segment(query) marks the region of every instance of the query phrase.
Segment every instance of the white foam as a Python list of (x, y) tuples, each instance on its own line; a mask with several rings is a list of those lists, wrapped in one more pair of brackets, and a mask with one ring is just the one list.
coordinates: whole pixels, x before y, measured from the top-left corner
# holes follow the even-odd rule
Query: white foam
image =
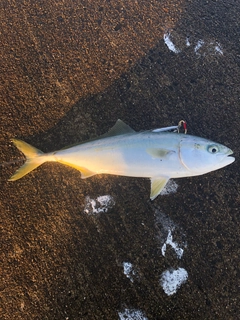
[(187, 271), (183, 268), (179, 268), (177, 269), (169, 269), (163, 272), (161, 276), (160, 282), (165, 293), (170, 296), (171, 295), (175, 294), (182, 284), (186, 282), (188, 277), (188, 275)]
[(88, 195), (85, 199), (85, 205), (84, 212), (91, 215), (92, 214), (97, 214), (102, 212), (106, 212), (115, 205), (115, 202), (112, 196), (108, 195), (103, 195), (105, 196), (100, 196), (95, 199), (91, 199)]
[(169, 229), (167, 239), (163, 245), (162, 248), (162, 255), (165, 256), (166, 252), (167, 244), (171, 246), (174, 250), (179, 260), (180, 259), (181, 259), (184, 252), (185, 251), (181, 248), (180, 248), (178, 243), (173, 241), (172, 231), (170, 230)]
[(169, 194), (176, 193), (178, 186), (176, 182), (174, 180), (170, 179), (163, 189), (160, 193), (160, 195), (165, 195)]
[(123, 265), (124, 273), (130, 280), (132, 283), (134, 280), (134, 278), (133, 278), (136, 274), (135, 269), (134, 271), (132, 263), (128, 262), (123, 262)]
[(142, 311), (134, 309), (126, 309), (122, 312), (118, 312), (119, 319), (122, 320), (148, 320), (148, 318), (146, 318)]
[(176, 54), (181, 52), (174, 44), (170, 38), (170, 33), (165, 33), (164, 36), (164, 41), (167, 46), (169, 50), (175, 53), (176, 53)]

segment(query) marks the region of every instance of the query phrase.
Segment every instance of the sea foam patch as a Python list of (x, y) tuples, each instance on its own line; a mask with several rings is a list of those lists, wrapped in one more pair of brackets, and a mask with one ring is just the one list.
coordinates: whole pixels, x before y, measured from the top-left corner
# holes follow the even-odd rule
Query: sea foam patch
[(120, 312), (118, 312), (119, 319), (122, 320), (148, 320), (148, 319), (141, 310), (133, 309), (125, 309), (124, 311)]
[(179, 268), (177, 269), (169, 269), (164, 271), (161, 276), (160, 283), (165, 293), (170, 296), (171, 295), (175, 294), (182, 284), (186, 282), (188, 277), (188, 275), (187, 271), (183, 268)]
[(100, 196), (95, 199), (93, 199), (88, 196), (85, 199), (85, 203), (84, 212), (90, 215), (99, 213), (106, 212), (115, 205), (115, 202), (112, 196), (108, 195), (102, 195), (104, 196)]

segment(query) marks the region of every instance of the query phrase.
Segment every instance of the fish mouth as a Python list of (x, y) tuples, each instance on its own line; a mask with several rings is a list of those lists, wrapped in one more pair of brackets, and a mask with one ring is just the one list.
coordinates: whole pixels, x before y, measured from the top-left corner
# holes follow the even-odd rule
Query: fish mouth
[(221, 163), (225, 165), (224, 166), (228, 165), (234, 162), (235, 161), (235, 157), (230, 156), (234, 153), (233, 152), (230, 148), (226, 155), (222, 160)]
[(228, 157), (227, 155), (226, 160), (228, 160), (229, 163), (227, 164), (230, 164), (234, 162), (235, 161), (235, 157), (229, 156)]

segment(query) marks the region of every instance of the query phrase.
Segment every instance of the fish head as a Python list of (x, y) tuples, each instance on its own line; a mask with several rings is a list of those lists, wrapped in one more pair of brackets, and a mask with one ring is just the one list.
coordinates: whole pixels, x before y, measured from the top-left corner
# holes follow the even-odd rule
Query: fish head
[(229, 156), (233, 154), (233, 151), (224, 145), (202, 138), (188, 135), (184, 135), (180, 142), (179, 155), (182, 165), (189, 171), (190, 175), (199, 175), (203, 174), (219, 169), (228, 165), (235, 161), (236, 158)]

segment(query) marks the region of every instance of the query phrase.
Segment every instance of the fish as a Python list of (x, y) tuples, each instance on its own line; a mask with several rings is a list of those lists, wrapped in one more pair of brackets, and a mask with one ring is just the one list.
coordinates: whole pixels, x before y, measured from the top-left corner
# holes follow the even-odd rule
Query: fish
[(12, 139), (13, 144), (25, 155), (26, 159), (25, 163), (12, 175), (9, 181), (14, 181), (21, 178), (42, 164), (49, 161), (57, 162), (74, 168), (80, 171), (82, 180), (98, 174), (105, 174), (134, 177), (149, 178), (151, 181), (151, 186), (150, 199), (153, 200), (157, 197), (171, 178), (181, 178), (202, 175), (226, 166), (235, 161), (232, 150), (225, 146), (207, 139), (187, 134), (173, 132), (178, 126), (173, 126), (169, 127), (137, 132), (118, 118), (114, 126), (106, 133), (96, 138), (56, 151), (45, 153), (25, 142), (17, 139)]

